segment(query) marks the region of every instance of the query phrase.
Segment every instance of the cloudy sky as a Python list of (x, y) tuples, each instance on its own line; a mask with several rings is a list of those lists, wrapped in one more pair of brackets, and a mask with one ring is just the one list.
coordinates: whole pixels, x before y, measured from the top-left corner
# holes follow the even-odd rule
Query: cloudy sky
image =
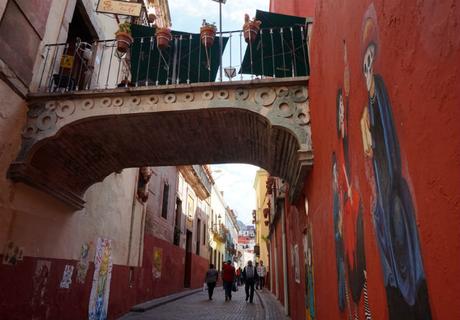
[[(255, 193), (253, 187), (254, 177), (258, 168), (254, 166), (241, 164), (226, 164), (224, 165), (212, 165), (213, 175), (220, 190), (224, 192), (224, 197), (227, 204), (238, 213), (238, 219), (249, 225), (252, 219), (251, 214), (252, 210), (255, 209)], [(217, 26), (219, 22), (219, 4), (211, 0), (169, 0), (173, 30), (198, 33), (203, 19), (205, 19), (209, 22), (216, 22)], [(269, 4), (269, 0), (228, 0), (223, 7), (223, 30), (240, 30), (244, 22), (244, 14), (248, 13), (251, 17), (255, 16), (256, 9), (268, 11)]]

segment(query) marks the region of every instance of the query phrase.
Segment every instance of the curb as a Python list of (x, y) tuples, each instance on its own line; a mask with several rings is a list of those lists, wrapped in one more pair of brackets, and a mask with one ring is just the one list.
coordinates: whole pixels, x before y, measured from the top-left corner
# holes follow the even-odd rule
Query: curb
[(129, 310), (132, 312), (142, 313), (165, 304), (175, 301), (188, 296), (199, 292), (202, 291), (202, 288), (198, 289), (194, 289), (183, 291), (179, 293), (174, 294), (159, 298), (148, 301), (134, 306)]
[(261, 295), (256, 289), (255, 291), (257, 296), (261, 303), (262, 308), (264, 313), (264, 318), (265, 320), (269, 320), (269, 317), (266, 306), (264, 299), (262, 299)]

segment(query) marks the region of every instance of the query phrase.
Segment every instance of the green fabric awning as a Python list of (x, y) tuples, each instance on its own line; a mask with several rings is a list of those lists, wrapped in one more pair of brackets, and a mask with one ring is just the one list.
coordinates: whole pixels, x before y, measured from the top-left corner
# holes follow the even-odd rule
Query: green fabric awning
[[(306, 41), (306, 27), (307, 19), (303, 17), (292, 16), (261, 11), (257, 9), (256, 14), (256, 19), (261, 21), (261, 30), (253, 43), (247, 46), (239, 73), (280, 77), (303, 76), (309, 75), (308, 52)], [(251, 55), (252, 57), (252, 68), (251, 65)]]
[[(205, 48), (200, 41), (200, 34), (195, 34), (177, 31), (172, 31), (173, 39), (168, 49), (160, 50), (156, 47), (155, 28), (137, 25), (132, 25), (132, 35), (134, 39), (131, 52), (131, 66), (132, 82), (140, 85), (150, 84), (166, 84), (166, 80), (170, 85), (174, 77), (181, 83), (186, 83), (189, 78), (190, 83), (215, 81), (220, 62), (219, 37), (215, 37), (214, 43), (211, 48)], [(222, 37), (223, 51), (228, 41), (228, 37)]]

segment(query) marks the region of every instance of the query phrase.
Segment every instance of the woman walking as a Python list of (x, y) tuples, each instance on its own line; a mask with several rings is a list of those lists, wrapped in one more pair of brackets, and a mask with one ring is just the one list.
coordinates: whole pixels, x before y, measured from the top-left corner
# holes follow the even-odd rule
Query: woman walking
[(208, 292), (209, 300), (213, 300), (212, 297), (215, 286), (218, 279), (218, 272), (215, 268), (213, 264), (211, 264), (209, 265), (209, 269), (206, 273), (205, 279), (205, 283), (206, 283), (208, 288)]

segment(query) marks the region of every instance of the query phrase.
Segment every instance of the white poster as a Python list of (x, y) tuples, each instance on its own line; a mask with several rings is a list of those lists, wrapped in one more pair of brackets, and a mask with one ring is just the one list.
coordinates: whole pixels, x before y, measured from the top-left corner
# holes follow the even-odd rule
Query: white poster
[(111, 244), (111, 240), (107, 239), (99, 238), (98, 237), (94, 262), (95, 268), (89, 304), (89, 320), (107, 320), (108, 303), (110, 291), (110, 285), (112, 269)]
[(74, 269), (74, 266), (72, 265), (66, 265), (63, 274), (62, 279), (60, 283), (60, 288), (70, 288), (72, 281), (72, 277)]

